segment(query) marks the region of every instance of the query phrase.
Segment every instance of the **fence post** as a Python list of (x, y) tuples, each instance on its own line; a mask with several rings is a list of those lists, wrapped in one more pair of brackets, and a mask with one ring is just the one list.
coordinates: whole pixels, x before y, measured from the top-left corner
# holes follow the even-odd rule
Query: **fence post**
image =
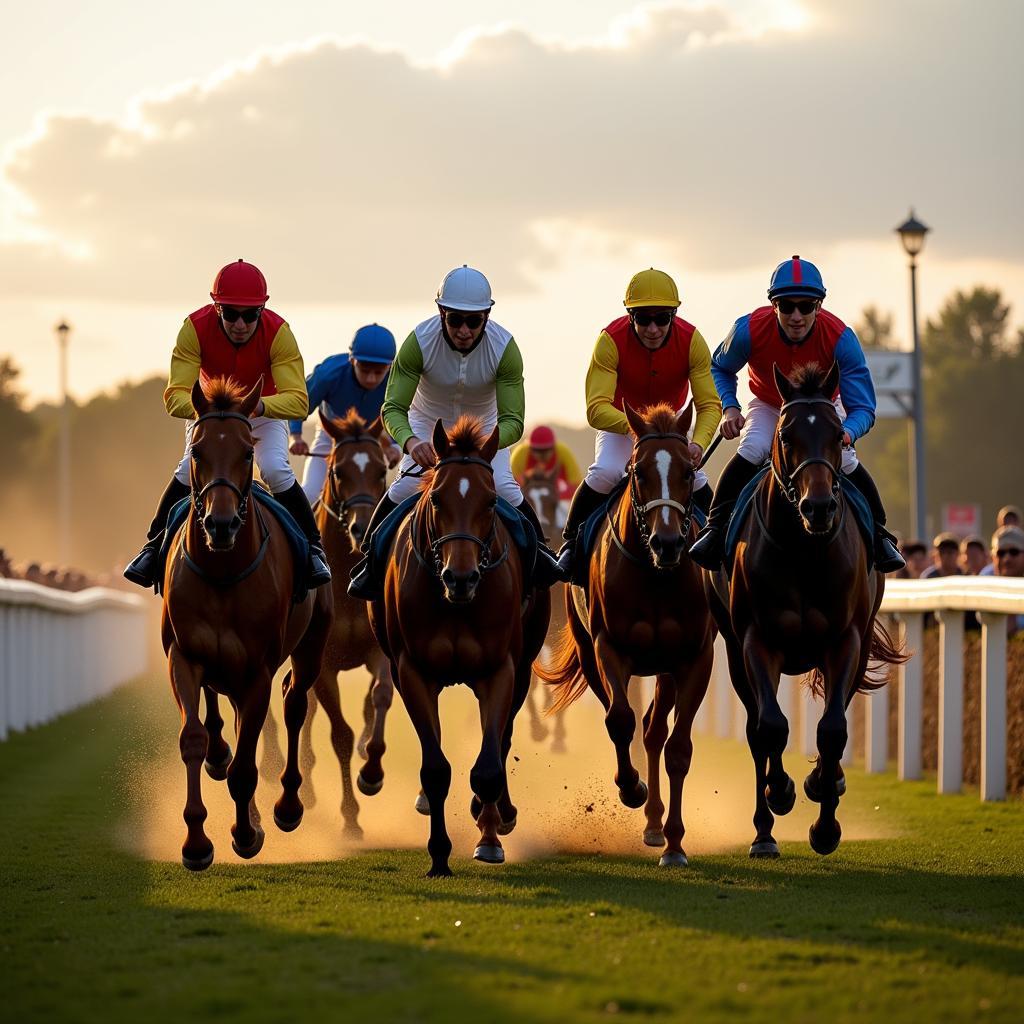
[(1003, 800), (1006, 796), (1006, 657), (1007, 635), (1006, 615), (1002, 613), (983, 612), (978, 614), (982, 622), (981, 721), (980, 796), (983, 801)]
[(963, 739), (963, 676), (964, 612), (957, 610), (940, 610), (935, 613), (940, 625), (939, 710), (938, 733), (938, 790), (940, 794), (958, 793), (962, 789), (963, 777), (962, 759)]
[(899, 613), (901, 642), (913, 652), (913, 657), (899, 668), (898, 749), (898, 775), (901, 780), (921, 779), (922, 771), (923, 652), (923, 613)]
[(880, 773), (886, 770), (888, 759), (888, 729), (889, 687), (887, 685), (877, 690), (862, 694), (861, 698), (864, 706), (865, 738), (865, 769), (867, 773)]

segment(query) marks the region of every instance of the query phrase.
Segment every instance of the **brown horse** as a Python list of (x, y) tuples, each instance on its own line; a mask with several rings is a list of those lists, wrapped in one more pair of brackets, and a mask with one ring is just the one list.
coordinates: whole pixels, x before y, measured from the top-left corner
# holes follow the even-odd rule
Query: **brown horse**
[[(201, 797), (201, 764), (213, 778), (225, 778), (236, 807), (236, 820), (231, 829), (233, 850), (242, 858), (252, 858), (263, 847), (264, 835), (254, 797), (257, 781), (256, 746), (269, 704), (273, 674), (290, 654), (292, 667), (284, 682), (284, 712), (288, 738), (282, 795), (273, 808), (275, 821), (284, 832), (296, 829), (303, 815), (298, 760), (299, 734), (306, 714), (307, 692), (317, 678), (332, 614), (332, 596), (328, 587), (318, 588), (297, 605), (292, 600), (295, 566), (288, 542), (276, 519), (251, 500), (254, 449), (250, 418), (260, 399), (262, 378), (247, 395), (231, 379), (217, 378), (204, 388), (196, 381), (191, 398), (198, 416), (191, 441), (191, 506), (187, 519), (174, 538), (165, 569), (161, 631), (173, 691), (183, 717), (179, 748), (186, 767), (187, 797), (184, 814), (188, 832), (181, 854), (184, 866), (202, 871), (213, 861), (214, 849), (202, 826), (208, 814)], [(228, 697), (236, 713), (236, 749), (233, 757), (221, 734), (223, 723), (215, 701), (218, 693)], [(199, 690), (206, 690), (207, 719), (199, 721)]]
[[(691, 725), (708, 687), (713, 659), (713, 627), (697, 566), (685, 555), (693, 534), (692, 495), (695, 469), (689, 454), (686, 434), (692, 415), (692, 404), (677, 415), (668, 405), (658, 405), (639, 415), (627, 405), (624, 411), (636, 439), (627, 471), (628, 484), (614, 510), (610, 509), (589, 561), (586, 622), (570, 593), (567, 603), (568, 623), (559, 640), (552, 666), (537, 669), (542, 678), (555, 685), (555, 710), (565, 708), (590, 687), (606, 709), (606, 726), (617, 753), (616, 781), (623, 804), (634, 808), (646, 803), (645, 844), (668, 847), (659, 862), (663, 866), (686, 866), (683, 848), (682, 790), (692, 757)], [(644, 745), (647, 755), (648, 782), (646, 787), (630, 760), (630, 743), (637, 721), (626, 694), (633, 675), (657, 675), (655, 696), (644, 718)], [(669, 813), (662, 829), (664, 806), (660, 794), (660, 756), (663, 748), (669, 781)], [(674, 708), (674, 725), (669, 738), (668, 713)]]
[[(560, 531), (563, 525), (559, 495), (557, 469), (548, 471), (538, 464), (528, 472), (522, 482), (523, 493), (534, 509), (547, 537), (552, 537)], [(557, 583), (551, 589), (551, 616), (545, 646), (545, 650), (566, 624), (565, 605), (565, 584)], [(531, 680), (531, 685), (526, 706), (529, 713), (531, 736), (537, 742), (543, 741), (548, 736), (548, 730), (542, 719), (542, 709), (538, 707), (538, 688), (535, 675)], [(551, 752), (564, 753), (566, 749), (565, 736), (565, 714), (557, 714), (554, 718)]]
[(747, 737), (755, 767), (755, 835), (750, 857), (779, 857), (779, 848), (772, 834), (773, 814), (787, 814), (795, 803), (795, 785), (783, 768), (782, 756), (788, 739), (788, 724), (776, 698), (781, 674), (812, 673), (812, 688), (824, 698), (824, 712), (817, 728), (818, 762), (804, 782), (806, 795), (821, 804), (819, 817), (810, 827), (810, 846), (822, 855), (837, 848), (842, 831), (834, 814), (846, 783), (839, 763), (848, 738), (846, 709), (856, 691), (876, 688), (865, 675), (869, 658), (893, 665), (905, 660), (875, 617), (884, 593), (884, 575), (870, 567), (861, 533), (840, 486), (843, 428), (832, 400), (840, 378), (836, 363), (826, 374), (814, 363), (798, 369), (792, 381), (775, 368), (775, 378), (783, 402), (771, 454), (771, 472), (758, 484), (750, 511), (740, 529), (733, 566), (705, 576), (711, 610), (725, 639), (732, 683), (747, 712)]
[(422, 754), (420, 777), (430, 814), (430, 877), (451, 875), (448, 862), (452, 846), (445, 825), (445, 807), (452, 771), (441, 747), (438, 699), (442, 688), (459, 682), (469, 685), (479, 701), (483, 736), (481, 751), (469, 775), (474, 798), (470, 809), (482, 833), (473, 857), (492, 864), (505, 861), (499, 835), (512, 831), (518, 814), (508, 794), (506, 768), (514, 719), (527, 695), (532, 662), (542, 646), (551, 608), (547, 590), (526, 589), (520, 555), (496, 509), (497, 500), (491, 463), (498, 449), (498, 427), (485, 439), (478, 420), (462, 416), (449, 435), (438, 419), (431, 440), (439, 458), (434, 469), (425, 474), (421, 497), (397, 534), (387, 565), (383, 598), (372, 603), (370, 619), (379, 643), (391, 661), (394, 678), (420, 741)]
[[(316, 702), (311, 701), (303, 737), (308, 737), (317, 703), (323, 706), (330, 720), (332, 745), (341, 769), (343, 796), (341, 807), (347, 835), (362, 836), (357, 820), (358, 806), (353, 792), (350, 765), (353, 748), (353, 732), (342, 715), (337, 673), (364, 665), (372, 677), (364, 705), (364, 735), (360, 741), (360, 753), (367, 761), (357, 776), (357, 787), (368, 797), (377, 794), (383, 786), (384, 722), (394, 694), (389, 664), (375, 641), (369, 622), (366, 602), (348, 597), (347, 589), (351, 568), (361, 556), (360, 548), (371, 514), (385, 490), (387, 468), (380, 442), (382, 423), (378, 417), (370, 426), (353, 408), (344, 419), (321, 418), (324, 429), (334, 441), (328, 457), (326, 478), (314, 511), (332, 574), (335, 615), (325, 649), (322, 669), (314, 687)], [(312, 743), (306, 742), (302, 769), (313, 768)]]

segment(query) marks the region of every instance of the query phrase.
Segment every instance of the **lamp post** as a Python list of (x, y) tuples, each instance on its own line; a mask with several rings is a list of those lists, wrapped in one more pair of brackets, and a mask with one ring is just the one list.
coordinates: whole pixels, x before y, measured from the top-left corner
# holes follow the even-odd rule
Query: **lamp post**
[(916, 219), (912, 208), (908, 219), (894, 230), (900, 235), (903, 247), (909, 258), (912, 332), (913, 340), (912, 360), (914, 383), (912, 463), (913, 491), (913, 520), (916, 537), (925, 541), (925, 514), (927, 498), (926, 492), (923, 414), (922, 364), (917, 313), (916, 258), (923, 248), (926, 234), (930, 229)]
[(63, 319), (55, 328), (59, 349), (59, 380), (61, 401), (58, 462), (58, 558), (62, 568), (69, 568), (71, 560), (71, 462), (70, 439), (70, 414), (67, 383), (68, 378), (67, 357), (67, 343), (71, 328)]

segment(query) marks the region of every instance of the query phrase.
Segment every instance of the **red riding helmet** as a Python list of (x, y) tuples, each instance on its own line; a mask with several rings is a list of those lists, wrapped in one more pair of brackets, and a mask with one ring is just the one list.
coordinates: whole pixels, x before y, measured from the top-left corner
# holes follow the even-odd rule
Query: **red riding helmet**
[(257, 267), (240, 259), (223, 267), (216, 276), (210, 296), (215, 303), (239, 307), (262, 306), (269, 298), (265, 276)]
[(529, 436), (529, 443), (531, 447), (540, 449), (553, 448), (556, 442), (554, 432), (550, 427), (543, 425), (539, 425), (532, 430)]

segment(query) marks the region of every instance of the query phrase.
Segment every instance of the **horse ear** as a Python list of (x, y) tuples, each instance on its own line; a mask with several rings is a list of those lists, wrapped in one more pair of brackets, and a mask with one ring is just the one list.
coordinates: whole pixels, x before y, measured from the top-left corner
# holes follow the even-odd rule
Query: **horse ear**
[(322, 411), (318, 411), (319, 417), (324, 430), (332, 439), (336, 441), (340, 440), (343, 435), (337, 426), (334, 420), (325, 416)]
[(688, 433), (691, 425), (693, 413), (693, 403), (689, 402), (686, 407), (677, 414), (675, 422), (675, 427), (676, 431), (684, 435)]
[(434, 427), (432, 439), (433, 446), (439, 458), (447, 457), (450, 449), (449, 438), (440, 417), (436, 422)]
[(240, 412), (246, 416), (250, 416), (259, 403), (264, 379), (264, 375), (261, 375), (254, 386), (250, 391), (241, 401)]
[(498, 450), (499, 438), (499, 429), (496, 424), (490, 435), (484, 443), (481, 449), (481, 458), (488, 462), (493, 460)]
[(379, 439), (383, 429), (383, 422), (379, 414), (375, 419), (366, 429), (367, 433), (374, 438)]
[(839, 385), (840, 373), (837, 361), (834, 360), (825, 378), (822, 389), (825, 394), (831, 398), (836, 392)]
[(634, 435), (638, 438), (647, 432), (647, 424), (643, 419), (628, 403), (624, 401), (623, 407), (626, 418), (630, 428)]
[(793, 392), (793, 386), (789, 380), (779, 368), (777, 364), (773, 364), (773, 371), (776, 384), (781, 398), (784, 403), (790, 400)]
[(192, 387), (191, 392), (191, 401), (198, 417), (204, 415), (210, 410), (210, 404), (206, 398), (199, 378), (197, 378)]

